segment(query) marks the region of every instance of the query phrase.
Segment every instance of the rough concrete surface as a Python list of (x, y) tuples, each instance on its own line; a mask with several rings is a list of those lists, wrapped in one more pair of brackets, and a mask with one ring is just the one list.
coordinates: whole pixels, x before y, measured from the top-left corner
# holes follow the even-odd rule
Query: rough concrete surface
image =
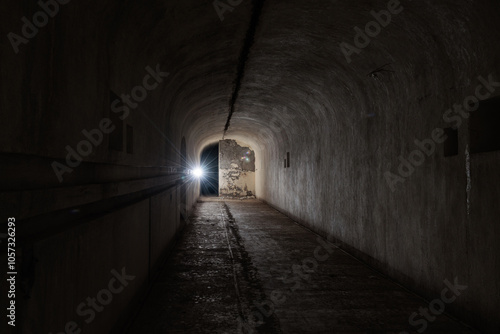
[[(407, 291), (314, 233), (297, 224), (286, 216), (258, 200), (221, 200), (217, 198), (203, 198), (198, 205), (182, 238), (176, 246), (153, 286), (141, 310), (129, 329), (128, 334), (181, 333), (397, 333), (404, 331), (414, 333), (423, 328), (422, 323), (413, 327), (407, 321), (411, 314), (429, 306), (427, 302)], [(426, 324), (425, 333), (476, 333), (442, 313)], [(423, 317), (419, 315), (414, 321), (422, 321)]]
[(223, 140), (219, 142), (219, 196), (244, 197), (255, 195), (255, 152), (249, 147), (241, 146), (234, 140)]

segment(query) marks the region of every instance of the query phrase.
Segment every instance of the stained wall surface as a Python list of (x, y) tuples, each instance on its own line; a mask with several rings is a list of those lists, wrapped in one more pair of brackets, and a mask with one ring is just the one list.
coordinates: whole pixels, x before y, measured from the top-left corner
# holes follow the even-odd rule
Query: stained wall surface
[(223, 197), (246, 197), (255, 195), (255, 154), (250, 147), (241, 146), (234, 140), (221, 140), (219, 143), (219, 195)]

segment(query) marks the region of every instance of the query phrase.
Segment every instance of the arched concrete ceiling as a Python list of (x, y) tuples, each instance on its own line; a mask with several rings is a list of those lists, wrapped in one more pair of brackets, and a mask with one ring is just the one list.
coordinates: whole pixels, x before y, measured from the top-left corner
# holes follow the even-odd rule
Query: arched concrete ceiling
[[(387, 10), (390, 1), (299, 1), (264, 1), (249, 52), (242, 56), (246, 35), (249, 30), (254, 2), (246, 0), (225, 13), (221, 22), (212, 2), (189, 1), (152, 1), (131, 5), (125, 12), (115, 14), (121, 23), (116, 29), (115, 47), (112, 51), (118, 64), (151, 61), (159, 60), (160, 67), (171, 74), (159, 100), (154, 103), (155, 111), (166, 115), (166, 123), (179, 125), (182, 133), (198, 153), (208, 143), (222, 138), (238, 76), (238, 65), (244, 65), (244, 72), (226, 137), (243, 140), (258, 149), (288, 143), (294, 135), (313, 141), (316, 133), (332, 132), (331, 124), (352, 128), (359, 120), (380, 113), (383, 107), (370, 101), (385, 101), (400, 109), (410, 102), (404, 97), (430, 94), (439, 87), (469, 80), (459, 77), (468, 63), (477, 63), (481, 53), (471, 51), (488, 49), (478, 41), (472, 41), (475, 31), (481, 30), (481, 6), (476, 6), (474, 1), (401, 1), (402, 12), (392, 16), (391, 23), (372, 39), (368, 46), (353, 56), (349, 64), (340, 47), (342, 41), (354, 45), (355, 27), (363, 27), (374, 19), (370, 11)], [(374, 75), (368, 75), (384, 65), (388, 65)], [(127, 45), (135, 49), (122, 52)], [(422, 80), (424, 74), (434, 80)]]

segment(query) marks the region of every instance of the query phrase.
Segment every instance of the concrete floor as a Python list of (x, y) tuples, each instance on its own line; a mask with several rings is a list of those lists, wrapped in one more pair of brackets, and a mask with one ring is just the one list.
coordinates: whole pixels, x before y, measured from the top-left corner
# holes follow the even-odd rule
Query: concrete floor
[(425, 333), (475, 333), (443, 313), (431, 321), (424, 321), (422, 316), (413, 319), (419, 323), (413, 327), (409, 323), (409, 315), (429, 306), (429, 302), (415, 296), (341, 250), (267, 205), (257, 200), (222, 200), (215, 198), (202, 198), (184, 233), (155, 282), (143, 306), (129, 328), (128, 334), (167, 333), (394, 333), (423, 331), (426, 322)]

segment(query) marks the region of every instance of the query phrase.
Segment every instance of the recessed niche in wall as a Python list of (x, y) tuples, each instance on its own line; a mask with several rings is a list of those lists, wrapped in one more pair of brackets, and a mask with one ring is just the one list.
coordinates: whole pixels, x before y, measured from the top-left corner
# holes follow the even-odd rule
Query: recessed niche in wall
[(112, 91), (110, 91), (110, 119), (112, 124), (115, 128), (109, 135), (109, 149), (119, 151), (123, 151), (123, 136), (124, 132), (123, 130), (124, 126), (124, 122), (120, 119), (120, 115), (116, 113), (111, 110), (111, 105), (116, 99), (120, 100), (118, 95)]
[(488, 100), (481, 101), (478, 110), (471, 112), (469, 125), (470, 137), (470, 147), (471, 153), (475, 153), (488, 152), (500, 150), (500, 97), (496, 97)]
[(290, 152), (287, 152), (286, 165), (287, 168), (291, 167), (290, 166)]
[(447, 157), (454, 156), (458, 155), (458, 129), (449, 128), (445, 128), (444, 131), (446, 138), (445, 142), (443, 143), (444, 147), (444, 156)]

